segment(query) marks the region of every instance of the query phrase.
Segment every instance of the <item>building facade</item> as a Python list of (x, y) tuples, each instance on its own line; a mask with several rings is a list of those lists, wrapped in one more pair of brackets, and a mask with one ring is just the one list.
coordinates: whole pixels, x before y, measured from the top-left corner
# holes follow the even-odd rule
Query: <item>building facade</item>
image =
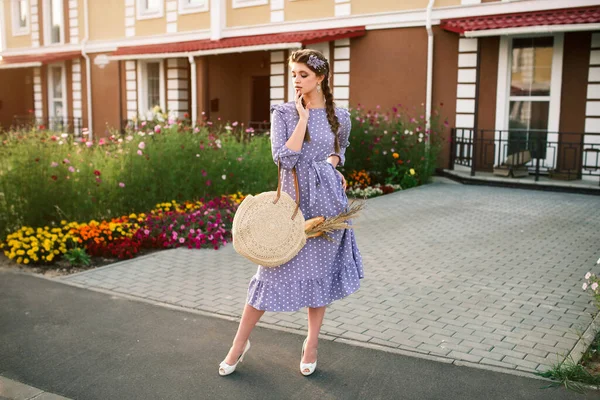
[(1, 0), (0, 123), (4, 128), (32, 118), (47, 127), (78, 132), (87, 127), (96, 138), (106, 135), (109, 128), (120, 128), (126, 120), (150, 118), (155, 105), (177, 117), (235, 120), (256, 125), (269, 120), (269, 105), (291, 100), (294, 93), (285, 59), (297, 48), (317, 48), (331, 60), (333, 93), (338, 105), (390, 108), (398, 104), (425, 110), (427, 116), (437, 107), (450, 125), (443, 135), (454, 140), (446, 145), (440, 162), (444, 166), (463, 162), (490, 171), (512, 154), (520, 154), (524, 149), (548, 171), (575, 170), (582, 176), (599, 162), (600, 134), (600, 1), (594, 0), (348, 0)]

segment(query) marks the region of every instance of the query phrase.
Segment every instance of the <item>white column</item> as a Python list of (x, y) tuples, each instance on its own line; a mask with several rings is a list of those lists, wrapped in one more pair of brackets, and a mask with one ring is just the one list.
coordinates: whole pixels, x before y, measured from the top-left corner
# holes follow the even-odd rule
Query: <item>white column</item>
[(351, 14), (351, 0), (335, 0), (335, 16), (337, 17), (350, 16)]
[(167, 59), (167, 108), (169, 115), (175, 118), (183, 117), (186, 112), (187, 114), (189, 107), (189, 94), (188, 90), (189, 76), (188, 72), (190, 67), (189, 60), (183, 58)]
[[(284, 51), (272, 51), (270, 54), (271, 59), (270, 70), (270, 105), (279, 104), (285, 102), (285, 55)], [(294, 86), (289, 81), (287, 86)]]
[[(585, 133), (600, 133), (600, 33), (593, 33), (590, 52), (590, 62), (588, 74), (587, 100), (586, 105)], [(593, 149), (600, 149), (600, 136), (588, 135), (584, 135), (583, 160), (587, 165), (595, 165), (600, 162), (598, 153), (592, 152), (586, 152), (586, 150)], [(582, 175), (582, 179), (592, 179), (597, 182), (597, 177)]]
[(79, 44), (79, 25), (78, 4), (78, 0), (69, 0), (69, 8), (68, 13), (69, 17), (70, 37), (70, 43), (75, 44)]
[[(82, 92), (81, 69), (81, 59), (74, 59), (72, 63), (72, 84), (73, 102), (72, 106), (73, 114), (73, 118), (77, 118), (82, 119), (83, 114), (82, 103)], [(75, 134), (80, 134), (81, 132), (76, 131)], [(78, 128), (81, 129), (82, 125)]]
[(35, 117), (40, 119), (43, 118), (43, 98), (41, 76), (41, 68), (33, 68), (33, 80), (34, 86), (33, 84), (34, 92), (34, 109)]
[(270, 1), (271, 13), (271, 22), (283, 22), (284, 20), (284, 0), (272, 0)]
[(334, 42), (334, 53), (330, 59), (330, 65), (332, 66), (333, 80), (333, 85), (332, 89), (335, 102), (338, 107), (349, 107), (350, 69), (350, 39), (342, 39)]
[(131, 37), (135, 36), (135, 21), (136, 17), (135, 12), (135, 0), (125, 0), (125, 30), (126, 28), (125, 35), (127, 37)]
[(136, 61), (130, 60), (132, 61), (125, 61), (126, 73), (126, 89), (127, 111), (127, 118), (132, 119), (136, 117), (138, 113), (138, 109), (137, 84), (137, 68)]
[[(39, 47), (40, 45), (39, 19), (38, 9), (37, 5), (37, 1), (30, 1), (31, 37), (32, 47)], [(3, 34), (8, 34), (8, 28)]]
[(176, 33), (178, 28), (177, 29), (178, 9), (178, 0), (167, 0), (166, 5), (167, 14), (166, 12), (167, 29), (167, 33)]

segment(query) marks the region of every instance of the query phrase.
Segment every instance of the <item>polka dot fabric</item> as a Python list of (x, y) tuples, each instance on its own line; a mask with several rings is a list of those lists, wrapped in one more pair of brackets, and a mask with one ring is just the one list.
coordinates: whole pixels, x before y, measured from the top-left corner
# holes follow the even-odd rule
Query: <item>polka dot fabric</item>
[[(362, 261), (353, 229), (335, 231), (331, 236), (334, 243), (321, 237), (308, 239), (305, 246), (296, 257), (281, 266), (270, 268), (259, 266), (249, 285), (247, 303), (257, 309), (268, 311), (297, 311), (304, 307), (320, 307), (347, 296), (359, 289), (361, 280), (364, 276)], [(330, 217), (338, 214), (347, 208), (348, 201), (342, 185), (342, 179), (331, 164), (326, 161), (329, 156), (335, 154), (341, 158), (340, 166), (345, 160), (345, 150), (348, 146), (351, 123), (349, 112), (341, 108), (335, 109), (340, 123), (340, 153), (334, 152), (334, 139), (325, 109), (310, 109), (308, 124), (311, 142), (304, 142), (300, 153), (289, 149), (285, 144), (294, 131), (299, 119), (294, 102), (271, 106), (271, 139), (273, 160), (276, 164), (280, 160), (282, 168), (282, 190), (295, 199), (294, 181), (291, 170), (295, 165), (298, 175), (301, 202), (300, 208), (306, 220), (316, 216)]]

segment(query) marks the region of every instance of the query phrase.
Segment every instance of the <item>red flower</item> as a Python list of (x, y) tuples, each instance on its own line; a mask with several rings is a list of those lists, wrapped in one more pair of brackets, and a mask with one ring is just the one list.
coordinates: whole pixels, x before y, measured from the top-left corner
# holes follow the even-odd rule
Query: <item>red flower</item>
[(98, 170), (94, 170), (94, 175), (99, 176), (101, 175), (101, 172)]
[(51, 178), (55, 181), (59, 178), (55, 175), (52, 175)]

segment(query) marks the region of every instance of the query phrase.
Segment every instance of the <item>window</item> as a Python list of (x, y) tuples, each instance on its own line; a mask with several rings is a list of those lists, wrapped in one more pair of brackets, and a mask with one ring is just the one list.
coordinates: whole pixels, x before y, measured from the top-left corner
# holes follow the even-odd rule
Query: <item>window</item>
[(155, 108), (159, 107), (162, 112), (166, 112), (165, 107), (165, 93), (164, 70), (162, 61), (145, 61), (140, 63), (139, 75), (140, 79), (139, 86), (140, 90), (139, 97), (139, 113), (142, 118), (153, 119), (156, 114)]
[(268, 4), (268, 0), (232, 0), (232, 7), (235, 8), (249, 7), (251, 6), (266, 5)]
[(64, 25), (63, 4), (63, 0), (44, 0), (44, 18), (45, 42), (48, 44), (57, 44), (64, 43)]
[(144, 19), (159, 18), (163, 17), (164, 13), (164, 0), (137, 0), (137, 19)]
[(208, 11), (208, 4), (209, 0), (179, 0), (179, 13), (182, 14), (197, 12), (204, 11)]
[(67, 119), (66, 98), (66, 73), (64, 65), (60, 64), (53, 65), (49, 65), (47, 70), (48, 84), (48, 106), (49, 126), (51, 130), (60, 130), (68, 123)]
[(12, 6), (12, 28), (13, 36), (27, 35), (30, 33), (29, 26), (29, 0), (12, 0), (11, 4)]
[[(509, 107), (509, 116), (508, 127), (510, 131), (508, 154), (523, 150), (528, 149), (532, 152), (532, 158), (545, 158), (545, 150), (547, 137), (546, 133), (549, 127), (554, 37), (533, 37), (531, 38), (514, 38), (512, 43), (510, 79)], [(536, 143), (539, 139), (541, 148), (536, 152)]]

